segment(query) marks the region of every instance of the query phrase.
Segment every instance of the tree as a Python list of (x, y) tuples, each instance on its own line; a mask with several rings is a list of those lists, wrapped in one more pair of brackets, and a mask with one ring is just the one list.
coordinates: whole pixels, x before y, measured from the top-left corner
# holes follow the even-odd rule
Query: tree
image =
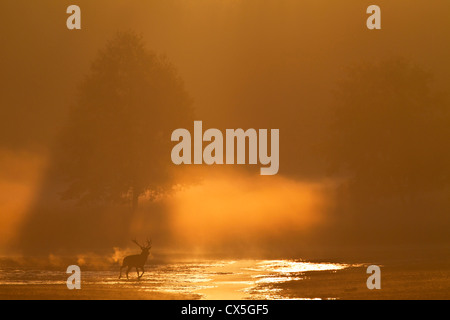
[(192, 121), (192, 104), (175, 69), (166, 59), (147, 50), (141, 37), (133, 33), (119, 33), (99, 53), (92, 65), (90, 73), (81, 84), (76, 102), (70, 112), (69, 123), (63, 134), (56, 161), (60, 175), (67, 187), (62, 194), (63, 199), (75, 199), (81, 202), (116, 201), (131, 201), (133, 213), (137, 208), (139, 197), (146, 194), (152, 197), (167, 189), (173, 181), (170, 170), (170, 152), (171, 144), (170, 135), (173, 130)]
[(401, 59), (395, 59), (376, 64), (368, 64), (350, 68), (346, 78), (341, 82), (337, 91), (333, 108), (333, 118), (328, 141), (324, 149), (332, 171), (350, 177), (350, 185), (356, 193), (378, 198), (395, 197), (401, 199), (410, 199), (416, 195), (436, 190), (448, 185), (450, 181), (450, 109), (442, 97), (430, 90), (431, 76), (419, 68)]

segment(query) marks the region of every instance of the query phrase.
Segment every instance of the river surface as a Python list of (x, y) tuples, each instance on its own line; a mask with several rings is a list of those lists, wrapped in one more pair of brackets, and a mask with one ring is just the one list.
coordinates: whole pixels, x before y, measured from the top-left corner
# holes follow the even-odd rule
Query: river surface
[[(278, 285), (284, 283), (292, 283), (307, 280), (309, 272), (338, 272), (348, 268), (362, 266), (353, 264), (322, 262), (312, 262), (297, 260), (215, 260), (211, 261), (202, 261), (184, 262), (153, 265), (147, 265), (145, 274), (138, 280), (135, 269), (129, 272), (129, 280), (125, 278), (119, 279), (118, 267), (114, 266), (107, 270), (95, 271), (81, 267), (81, 280), (82, 288), (98, 288), (127, 291), (132, 290), (138, 292), (144, 297), (147, 292), (149, 297), (159, 293), (184, 296), (188, 295), (201, 299), (287, 299), (293, 297), (284, 295), (283, 290)], [(38, 270), (31, 268), (9, 268), (0, 269), (0, 291), (2, 285), (19, 289), (46, 287), (60, 288), (66, 284), (68, 274), (59, 270)], [(316, 297), (300, 296), (297, 299), (313, 299)]]

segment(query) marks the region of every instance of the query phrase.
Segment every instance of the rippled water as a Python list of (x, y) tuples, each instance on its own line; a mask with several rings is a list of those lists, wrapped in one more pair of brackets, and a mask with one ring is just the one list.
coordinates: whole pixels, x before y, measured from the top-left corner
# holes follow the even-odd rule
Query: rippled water
[[(192, 294), (204, 299), (283, 299), (287, 298), (280, 289), (273, 285), (290, 281), (301, 281), (305, 279), (305, 272), (316, 271), (337, 271), (353, 266), (349, 264), (333, 263), (316, 263), (298, 260), (240, 260), (236, 261), (211, 261), (174, 263), (147, 266), (145, 275), (138, 281), (135, 271), (129, 273), (130, 279), (118, 279), (118, 266), (106, 271), (91, 271), (82, 269), (82, 284), (110, 288), (130, 288), (144, 292), (154, 292)], [(2, 268), (0, 272), (0, 284), (21, 286), (26, 285), (65, 285), (67, 277), (66, 272), (26, 269)]]

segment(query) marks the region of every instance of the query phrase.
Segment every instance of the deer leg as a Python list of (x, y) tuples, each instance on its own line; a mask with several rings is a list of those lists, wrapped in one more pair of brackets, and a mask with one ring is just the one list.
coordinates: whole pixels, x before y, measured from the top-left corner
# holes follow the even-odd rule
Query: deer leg
[(137, 266), (136, 269), (136, 270), (138, 278), (140, 278), (139, 274), (139, 270)]
[(129, 265), (126, 272), (127, 279), (129, 279), (129, 278), (128, 274), (131, 269), (131, 268)]
[(144, 272), (144, 267), (142, 267), (138, 268), (142, 270), (142, 273), (137, 277), (141, 278), (143, 276)]
[(124, 266), (121, 266), (120, 268), (120, 272), (119, 279), (121, 279), (121, 276), (122, 270)]

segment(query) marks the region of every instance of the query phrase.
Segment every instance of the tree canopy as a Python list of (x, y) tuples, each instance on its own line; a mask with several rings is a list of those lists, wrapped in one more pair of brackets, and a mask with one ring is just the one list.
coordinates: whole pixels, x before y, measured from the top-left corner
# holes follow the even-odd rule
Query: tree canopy
[(102, 201), (131, 201), (135, 210), (140, 196), (146, 193), (154, 195), (171, 185), (172, 181), (170, 169), (170, 135), (173, 130), (192, 121), (192, 101), (175, 69), (165, 57), (157, 55), (147, 49), (141, 37), (133, 33), (118, 33), (99, 53), (92, 65), (90, 72), (81, 84), (76, 102), (71, 109), (68, 125), (64, 132), (57, 161), (58, 168), (67, 186), (62, 195), (64, 199), (76, 199), (83, 202)]
[(342, 80), (336, 92), (330, 136), (325, 148), (327, 157), (332, 170), (351, 177), (351, 184), (360, 191), (376, 196), (405, 196), (438, 188), (448, 184), (450, 180), (450, 109), (444, 98), (431, 90), (431, 75), (402, 59), (394, 59), (376, 64), (366, 64), (350, 68), (346, 78)]

